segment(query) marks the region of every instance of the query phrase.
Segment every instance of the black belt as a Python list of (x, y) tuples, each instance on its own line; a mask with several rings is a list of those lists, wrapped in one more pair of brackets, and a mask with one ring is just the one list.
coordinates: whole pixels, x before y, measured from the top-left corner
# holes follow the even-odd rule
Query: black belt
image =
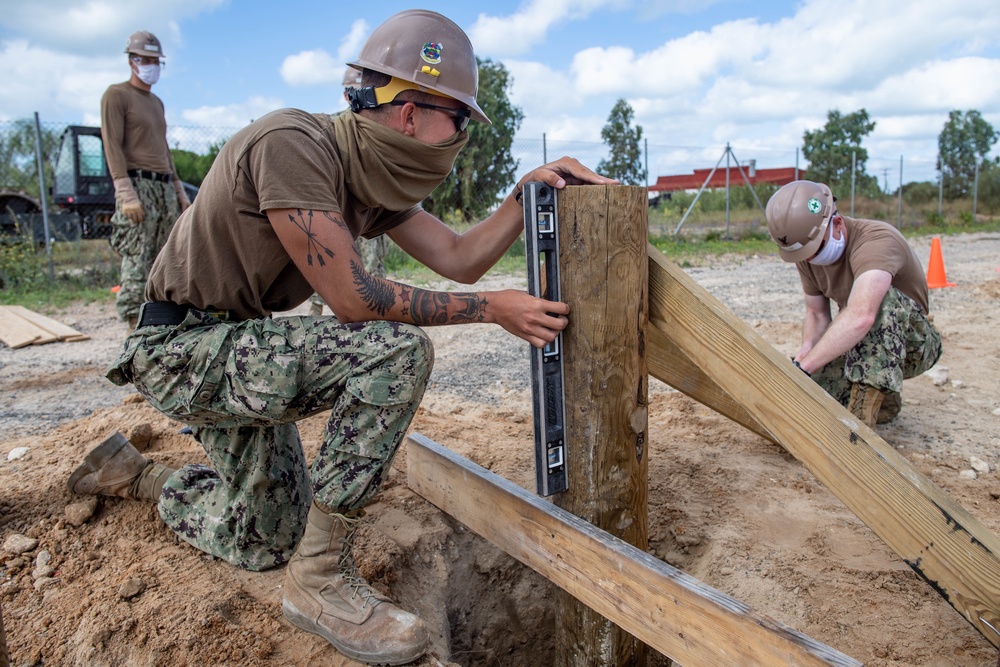
[[(180, 305), (170, 302), (155, 302), (144, 302), (140, 307), (137, 329), (146, 326), (174, 326), (183, 322), (190, 310), (200, 310), (188, 305)], [(228, 311), (199, 311), (221, 320), (228, 320)]]
[(170, 183), (172, 180), (172, 174), (168, 173), (161, 173), (140, 169), (130, 169), (126, 171), (130, 177), (134, 178), (158, 181), (165, 183)]

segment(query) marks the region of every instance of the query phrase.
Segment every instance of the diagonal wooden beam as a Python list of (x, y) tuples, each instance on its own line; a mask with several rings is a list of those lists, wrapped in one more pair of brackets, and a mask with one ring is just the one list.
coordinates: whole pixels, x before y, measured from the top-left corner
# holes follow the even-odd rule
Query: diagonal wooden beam
[(416, 432), (408, 438), (406, 454), (408, 486), (430, 502), (646, 644), (688, 667), (714, 667), (719, 665), (770, 666), (778, 665), (860, 667), (861, 663), (746, 606), (631, 545), (456, 454)]
[(740, 424), (764, 438), (776, 443), (775, 438), (759, 422), (687, 357), (664, 330), (650, 326), (647, 330), (648, 362), (648, 370), (649, 374), (699, 402)]
[(658, 329), (714, 385), (739, 405), (758, 424), (796, 458), (994, 645), (1000, 646), (1000, 601), (1000, 539), (916, 469), (899, 453), (822, 390), (686, 274), (649, 245), (649, 329)]

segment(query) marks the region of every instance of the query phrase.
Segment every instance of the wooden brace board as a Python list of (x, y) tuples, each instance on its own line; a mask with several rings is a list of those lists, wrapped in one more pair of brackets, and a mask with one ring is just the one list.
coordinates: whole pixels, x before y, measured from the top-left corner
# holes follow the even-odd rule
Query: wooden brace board
[(513, 557), (527, 565), (646, 644), (688, 667), (727, 665), (861, 666), (860, 662), (767, 617), (652, 556), (456, 454), (416, 432), (407, 439), (408, 486), (416, 492)]
[(993, 644), (1000, 646), (1000, 595), (1000, 539), (937, 486), (913, 468), (903, 456), (822, 390), (652, 245), (649, 246), (649, 365), (651, 374), (785, 448)]

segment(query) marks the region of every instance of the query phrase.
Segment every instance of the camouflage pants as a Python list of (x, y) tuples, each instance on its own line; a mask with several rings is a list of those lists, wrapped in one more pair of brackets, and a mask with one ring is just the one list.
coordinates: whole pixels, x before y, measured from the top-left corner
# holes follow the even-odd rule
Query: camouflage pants
[[(235, 323), (221, 322), (201, 311), (191, 311), (181, 325), (142, 327), (126, 339), (125, 350), (107, 375), (116, 384), (131, 380), (152, 405), (174, 419), (190, 425), (211, 465), (186, 465), (169, 477), (158, 500), (159, 516), (183, 541), (247, 570), (263, 570), (286, 562), (301, 538), (312, 499), (341, 510), (363, 507), (376, 495), (422, 397), (433, 361), (433, 349), (424, 331), (411, 325), (380, 321), (342, 325), (333, 317), (291, 317), (258, 319)], [(317, 456), (308, 468), (295, 421), (325, 410), (331, 411)]]
[(116, 309), (121, 319), (125, 321), (137, 315), (139, 307), (144, 301), (146, 281), (155, 257), (164, 244), (179, 214), (177, 195), (172, 184), (146, 179), (132, 178), (132, 185), (143, 207), (144, 219), (141, 223), (134, 223), (122, 214), (120, 201), (116, 201), (116, 210), (111, 220), (112, 226), (111, 247), (122, 256), (120, 286), (116, 301)]
[[(366, 271), (376, 278), (385, 278), (386, 273), (384, 262), (388, 247), (389, 239), (383, 235), (372, 239), (367, 239), (359, 236), (355, 241), (355, 247), (359, 253)], [(309, 299), (314, 309), (312, 314), (320, 314), (325, 303), (319, 295), (314, 292)]]
[(883, 300), (871, 329), (859, 343), (844, 355), (830, 362), (812, 375), (812, 379), (844, 406), (848, 406), (852, 384), (859, 383), (874, 387), (886, 393), (900, 394), (903, 380), (914, 377), (931, 368), (938, 360), (942, 351), (940, 335), (915, 301), (891, 287)]

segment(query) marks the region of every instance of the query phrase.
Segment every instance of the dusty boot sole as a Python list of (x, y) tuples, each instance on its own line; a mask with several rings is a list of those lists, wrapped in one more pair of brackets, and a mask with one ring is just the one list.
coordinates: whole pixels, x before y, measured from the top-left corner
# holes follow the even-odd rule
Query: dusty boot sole
[(69, 490), (74, 493), (78, 493), (75, 488), (78, 482), (87, 475), (95, 472), (103, 466), (111, 459), (124, 447), (131, 444), (126, 437), (119, 432), (115, 432), (107, 438), (87, 455), (83, 462), (71, 475), (67, 483)]
[(344, 645), (335, 637), (329, 634), (324, 628), (300, 611), (287, 600), (282, 600), (282, 613), (290, 623), (307, 632), (321, 637), (327, 641), (341, 653), (350, 658), (372, 665), (387, 665), (394, 666), (408, 664), (420, 658), (426, 653), (428, 646), (426, 645), (410, 656), (391, 659), (386, 659), (381, 656), (369, 655)]

